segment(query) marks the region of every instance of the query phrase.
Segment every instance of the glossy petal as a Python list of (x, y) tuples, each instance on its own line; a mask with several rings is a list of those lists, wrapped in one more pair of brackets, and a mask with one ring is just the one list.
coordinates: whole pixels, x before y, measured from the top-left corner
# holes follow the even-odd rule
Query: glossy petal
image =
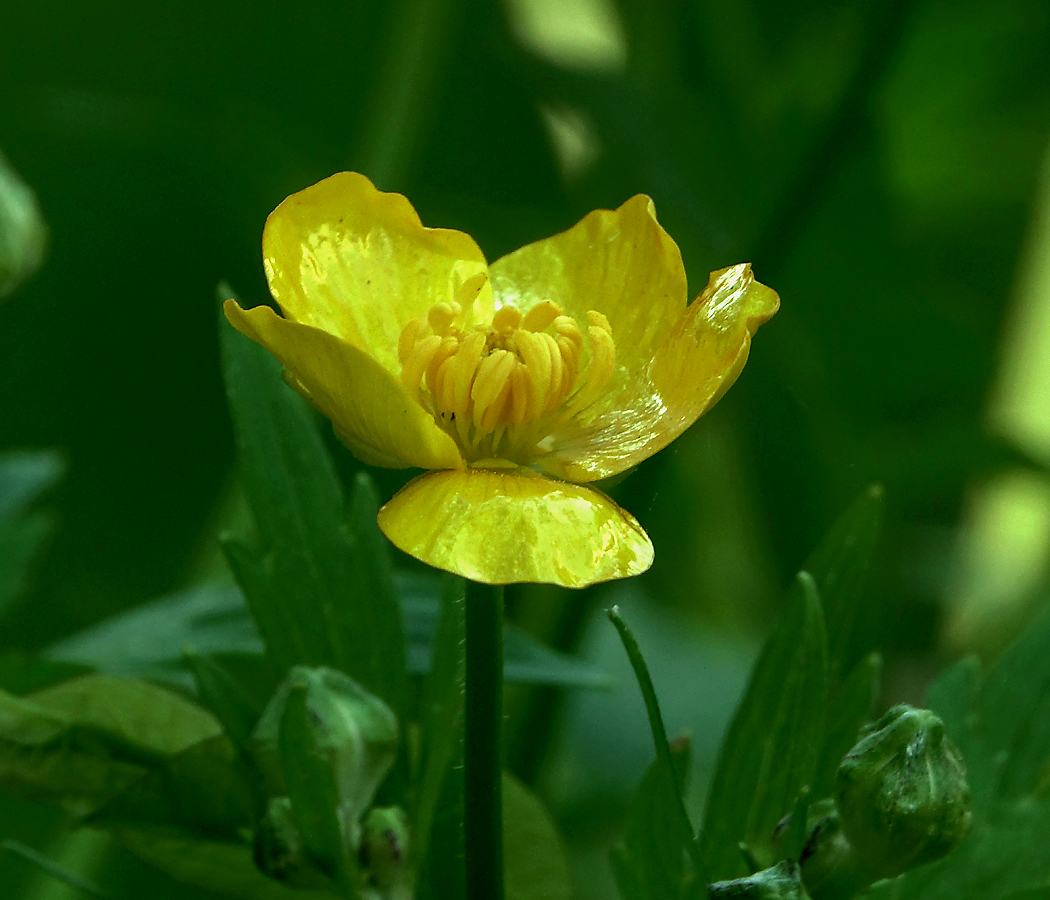
[[(482, 252), (470, 236), (454, 230), (425, 228), (408, 200), (400, 194), (379, 192), (365, 176), (355, 173), (338, 173), (286, 199), (268, 218), (263, 238), (264, 263), (271, 291), (287, 318), (326, 331), (370, 354), (392, 373), (401, 371), (397, 355), (398, 338), (404, 324), (437, 302), (456, 300), (460, 285), (487, 268)], [(473, 305), (477, 314), (486, 319), (492, 312), (492, 292), (487, 282)]]
[(231, 299), (223, 305), (227, 318), (240, 331), (266, 348), (284, 364), (290, 383), (327, 417), (331, 419), (340, 438), (366, 463), (390, 467), (453, 468), (464, 465), (454, 440), (436, 426), (431, 416), (407, 395), (396, 378), (366, 353), (344, 341), (318, 328), (281, 318), (269, 306), (243, 310)]
[(483, 583), (542, 582), (574, 587), (640, 574), (652, 564), (653, 548), (643, 529), (632, 516), (595, 489), (556, 481), (523, 469), (470, 469), (429, 473), (406, 485), (379, 513), (379, 525), (388, 538), (402, 550), (431, 565)]
[(600, 311), (608, 318), (617, 350), (617, 374), (608, 391), (615, 395), (618, 384), (625, 384), (649, 361), (687, 305), (687, 281), (678, 246), (657, 222), (653, 202), (645, 195), (635, 195), (616, 210), (594, 210), (571, 229), (508, 254), (491, 265), (490, 274), (498, 305), (511, 301), (524, 311), (543, 300), (551, 300), (583, 324), (588, 310)]
[(753, 333), (779, 309), (779, 298), (773, 290), (755, 281), (748, 263), (713, 272), (704, 291), (675, 322), (647, 366), (621, 391), (614, 406), (603, 409), (590, 421), (571, 423), (554, 436), (555, 451), (538, 461), (541, 467), (559, 477), (583, 483), (620, 473), (655, 453), (676, 438), (721, 397), (737, 378), (747, 358)]

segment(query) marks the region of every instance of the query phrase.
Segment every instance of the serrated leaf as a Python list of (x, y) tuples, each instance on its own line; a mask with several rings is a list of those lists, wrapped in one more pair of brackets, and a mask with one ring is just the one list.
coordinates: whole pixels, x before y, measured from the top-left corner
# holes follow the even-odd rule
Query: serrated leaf
[(126, 829), (115, 832), (117, 838), (137, 856), (180, 882), (242, 900), (330, 900), (336, 896), (326, 891), (293, 889), (262, 874), (255, 866), (249, 848), (242, 844), (195, 840), (173, 835), (164, 831)]
[[(614, 607), (607, 613), (617, 630), (629, 658), (645, 703), (656, 754), (653, 773), (641, 801), (645, 805), (650, 824), (660, 829), (660, 853), (656, 859), (643, 858), (650, 847), (637, 850), (642, 856), (633, 856), (638, 889), (648, 891), (643, 896), (652, 900), (676, 900), (683, 897), (699, 896), (699, 891), (706, 884), (695, 877), (702, 865), (692, 828), (683, 802), (682, 781), (669, 745), (654, 687), (639, 647), (618, 609)], [(629, 829), (625, 842), (630, 851), (635, 851), (638, 837)], [(627, 863), (633, 855), (629, 852), (628, 857), (619, 856), (619, 862)]]
[(565, 849), (549, 814), (541, 802), (516, 779), (505, 774), (503, 780), (503, 823), (506, 900), (571, 900), (573, 895), (571, 874)]
[[(611, 861), (618, 888), (624, 900), (679, 900), (695, 889), (692, 880), (695, 876), (687, 853), (683, 852), (684, 841), (693, 841), (692, 831), (683, 832), (681, 816), (668, 801), (669, 794), (676, 786), (667, 784), (666, 771), (658, 760), (649, 766), (632, 800), (628, 813), (624, 836), (612, 850)], [(669, 745), (679, 784), (684, 783), (688, 765), (689, 746), (687, 741), (676, 741)]]
[(831, 796), (835, 774), (843, 757), (856, 743), (860, 727), (870, 719), (879, 694), (882, 663), (880, 654), (874, 653), (859, 661), (840, 686), (830, 705), (824, 740), (811, 787), (811, 795), (815, 800)]
[[(325, 665), (344, 671), (390, 705), (403, 718), (408, 695), (399, 609), (392, 601), (393, 591), (383, 580), (385, 571), (362, 529), (361, 517), (374, 499), (359, 479), (351, 505), (353, 526), (349, 526), (342, 488), (312, 416), (304, 401), (282, 380), (280, 363), (265, 350), (223, 321), (221, 327), (222, 354), (242, 480), (261, 544), (257, 549), (242, 543), (233, 544), (230, 559), (270, 653), (281, 670), (297, 665)], [(221, 300), (232, 293), (220, 290)]]
[(821, 605), (813, 579), (802, 571), (792, 588), (784, 615), (768, 639), (756, 663), (748, 687), (727, 732), (716, 766), (699, 840), (703, 884), (745, 876), (738, 844), (744, 841), (764, 866), (770, 864), (772, 829), (791, 811), (802, 788), (811, 783), (823, 739), (828, 677), (827, 642)]

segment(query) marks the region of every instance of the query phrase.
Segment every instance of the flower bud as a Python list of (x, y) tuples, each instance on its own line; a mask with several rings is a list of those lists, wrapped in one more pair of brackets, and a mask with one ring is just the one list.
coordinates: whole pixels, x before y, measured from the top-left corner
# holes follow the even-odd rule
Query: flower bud
[(799, 868), (796, 863), (785, 860), (772, 867), (743, 878), (711, 884), (708, 888), (709, 900), (809, 900), (809, 896), (802, 885)]
[(957, 748), (946, 738), (941, 720), (932, 712), (903, 705), (893, 708), (861, 734), (861, 739), (841, 762), (836, 777), (835, 793), (842, 829), (863, 864), (877, 877), (892, 877), (946, 855), (966, 836), (972, 823), (970, 796), (963, 760)]
[(279, 687), (260, 718), (252, 737), (252, 752), (271, 795), (286, 795), (287, 791), (280, 749), (280, 726), (289, 695), (294, 687), (305, 687), (307, 708), (316, 727), (318, 750), (327, 760), (334, 777), (341, 815), (349, 825), (354, 825), (372, 802), (379, 785), (394, 762), (398, 738), (398, 725), (395, 715), (384, 702), (341, 672), (327, 668), (294, 667)]
[(406, 813), (399, 807), (376, 808), (370, 811), (364, 822), (360, 853), (362, 866), (367, 872), (368, 880), (375, 894), (384, 900), (400, 900), (411, 896), (411, 874), (408, 863), (410, 829)]
[(330, 881), (314, 866), (304, 848), (289, 797), (276, 797), (269, 800), (266, 812), (256, 829), (253, 852), (255, 864), (265, 874), (292, 887), (310, 890), (330, 887)]

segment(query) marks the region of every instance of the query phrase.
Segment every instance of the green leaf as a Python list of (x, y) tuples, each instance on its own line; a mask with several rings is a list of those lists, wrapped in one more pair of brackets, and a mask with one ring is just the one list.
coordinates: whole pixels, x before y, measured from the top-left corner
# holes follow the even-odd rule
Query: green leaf
[(65, 466), (61, 456), (55, 451), (21, 452), (0, 453), (0, 615), (27, 590), (31, 572), (56, 524), (53, 515), (45, 511), (31, 512), (31, 505), (62, 476)]
[(18, 793), (63, 806), (76, 814), (86, 815), (104, 805), (165, 760), (199, 742), (219, 735), (218, 724), (206, 713), (176, 695), (155, 686), (101, 675), (88, 675), (21, 698), (0, 691), (0, 783)]
[(13, 853), (46, 873), (53, 878), (68, 885), (75, 890), (87, 896), (97, 898), (97, 900), (110, 900), (113, 896), (93, 883), (65, 869), (46, 856), (18, 841), (10, 840), (2, 840), (0, 844), (0, 850)]
[[(199, 585), (139, 606), (61, 640), (46, 650), (47, 659), (96, 667), (115, 674), (149, 676), (189, 687), (194, 683), (184, 670), (183, 651), (189, 647), (201, 654), (260, 654), (264, 647), (240, 589), (234, 584), (218, 581)], [(505, 679), (512, 682), (582, 688), (605, 688), (612, 684), (608, 676), (582, 661), (550, 649), (512, 623), (505, 624)], [(441, 594), (443, 582), (442, 577), (400, 572), (394, 578), (405, 628), (407, 660), (411, 674), (425, 674), (430, 667), (431, 648), (442, 610)], [(265, 573), (257, 567), (255, 557), (234, 540), (225, 547), (232, 561), (241, 566), (240, 552), (246, 554), (238, 574), (242, 581), (257, 578), (254, 589), (258, 593), (269, 591)]]
[(117, 828), (153, 826), (176, 829), (198, 839), (237, 841), (244, 830), (251, 828), (255, 820), (253, 795), (243, 777), (236, 753), (227, 738), (223, 736), (205, 740), (164, 761), (88, 817), (87, 824), (94, 827)]
[(253, 863), (250, 849), (242, 844), (195, 840), (161, 831), (148, 829), (126, 829), (115, 832), (117, 838), (138, 857), (181, 882), (242, 900), (328, 900), (336, 896), (326, 891), (293, 889), (262, 874)]
[(823, 742), (828, 676), (827, 640), (820, 600), (812, 577), (801, 571), (791, 591), (783, 618), (769, 637), (754, 668), (749, 685), (731, 723), (718, 758), (699, 840), (703, 884), (736, 878), (746, 874), (738, 846), (744, 841), (764, 866), (770, 865), (772, 830), (793, 809), (801, 789), (812, 783), (819, 750)]
[(189, 687), (194, 683), (183, 669), (183, 653), (188, 647), (200, 654), (260, 654), (263, 647), (240, 589), (232, 583), (216, 581), (196, 586), (152, 601), (91, 626), (56, 643), (44, 652), (48, 659), (97, 667), (113, 674), (146, 676), (176, 681)]
[(184, 652), (184, 658), (194, 675), (200, 699), (221, 724), (225, 733), (237, 748), (242, 751), (247, 749), (249, 740), (262, 711), (239, 683), (218, 663), (210, 657), (201, 655), (193, 650)]
[[(696, 890), (695, 873), (683, 848), (693, 841), (692, 829), (683, 830), (681, 817), (674, 803), (669, 802), (670, 791), (676, 788), (668, 785), (665, 766), (658, 759), (650, 765), (631, 803), (623, 839), (612, 849), (611, 862), (621, 896), (626, 900), (680, 900)], [(680, 783), (684, 782), (688, 763), (689, 746), (686, 740), (677, 740), (670, 745), (671, 758)]]
[(831, 796), (835, 774), (842, 758), (856, 743), (859, 730), (870, 718), (879, 695), (882, 663), (880, 654), (872, 653), (856, 664), (854, 668), (840, 686), (830, 706), (824, 741), (816, 768), (811, 792), (812, 798), (819, 799)]
[(965, 659), (943, 672), (931, 687), (926, 702), (943, 719), (947, 735), (959, 746), (965, 760), (973, 799), (974, 827), (962, 844), (945, 859), (905, 874), (892, 887), (876, 887), (871, 896), (899, 900), (999, 900), (1015, 893), (1045, 886), (1050, 880), (1050, 853), (1045, 836), (1050, 833), (1050, 800), (1045, 783), (1048, 755), (1048, 691), (1050, 687), (1050, 614), (1042, 616), (1002, 657), (981, 684), (979, 666), (975, 659)]
[(23, 695), (91, 672), (93, 667), (75, 663), (48, 659), (27, 655), (19, 651), (2, 651), (0, 655), (0, 689), (16, 695)]
[(841, 675), (855, 664), (856, 628), (861, 607), (862, 591), (867, 571), (879, 537), (884, 510), (884, 488), (879, 484), (869, 486), (834, 524), (808, 558), (802, 568), (813, 577), (823, 605), (827, 636), (830, 684), (834, 686)]
[(280, 723), (280, 754), (288, 793), (305, 849), (311, 858), (350, 896), (356, 896), (355, 885), (360, 882), (357, 867), (340, 823), (339, 808), (340, 802), (335, 773), (320, 746), (320, 736), (315, 732), (316, 724), (307, 705), (307, 687), (300, 684), (291, 687)]
[(515, 778), (505, 774), (503, 780), (503, 821), (506, 900), (571, 900), (573, 895), (571, 875), (565, 850), (552, 819), (542, 803)]
[(445, 579), (444, 608), (434, 644), (434, 659), (426, 682), (422, 708), (422, 769), (413, 816), (415, 839), (411, 851), (417, 864), (427, 862), (432, 839), (437, 854), (454, 859), (463, 859), (463, 839), (462, 799), (457, 803), (459, 817), (445, 815), (440, 830), (434, 828), (443, 786), (452, 779), (452, 770), (462, 765), (465, 689), (465, 586), (462, 578)]
[[(613, 607), (607, 614), (617, 629), (632, 666), (645, 703), (656, 754), (655, 769), (648, 784), (642, 783), (645, 794), (641, 801), (647, 808), (638, 812), (649, 816), (652, 823), (659, 823), (661, 846), (659, 859), (652, 860), (634, 859), (635, 864), (641, 867), (639, 878), (642, 887), (653, 892), (642, 895), (656, 900), (686, 896), (688, 890), (696, 890), (706, 882), (696, 881), (696, 872), (702, 867), (692, 827), (682, 800), (681, 774), (676, 767), (664, 726), (653, 684), (639, 647), (617, 607)], [(630, 851), (636, 850), (630, 845), (635, 836), (629, 828), (625, 841)]]
[[(223, 321), (221, 328), (223, 362), (243, 484), (261, 542), (257, 549), (240, 542), (228, 545), (231, 562), (268, 649), (281, 670), (297, 665), (325, 665), (342, 670), (383, 699), (403, 719), (408, 700), (400, 617), (386, 567), (368, 530), (379, 527), (362, 521), (376, 500), (366, 480), (357, 479), (349, 523), (341, 485), (306, 402), (282, 381), (280, 363), (265, 350)], [(220, 288), (220, 300), (231, 294)]]
[(991, 773), (993, 790), (1000, 800), (1024, 797), (1033, 791), (1050, 758), (1050, 613), (1034, 624), (1009, 650), (989, 673), (980, 695), (980, 732), (986, 746), (996, 748), (995, 767)]

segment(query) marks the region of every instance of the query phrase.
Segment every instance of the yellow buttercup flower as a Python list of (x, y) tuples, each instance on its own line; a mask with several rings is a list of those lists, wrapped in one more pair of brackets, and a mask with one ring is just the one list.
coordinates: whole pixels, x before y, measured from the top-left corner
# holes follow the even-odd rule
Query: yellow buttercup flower
[(634, 517), (587, 483), (623, 472), (670, 443), (718, 399), (742, 370), (754, 331), (778, 310), (777, 293), (755, 281), (747, 263), (714, 272), (701, 296), (688, 305), (686, 278), (678, 247), (657, 222), (651, 199), (636, 195), (616, 210), (593, 211), (570, 230), (519, 249), (489, 265), (472, 237), (455, 230), (425, 228), (405, 196), (380, 192), (362, 174), (340, 173), (286, 199), (268, 218), (263, 239), (265, 274), (284, 318), (266, 306), (243, 310), (231, 299), (224, 308), (231, 323), (282, 361), (289, 382), (333, 423), (340, 438), (366, 464), (434, 469), (411, 482), (380, 510), (379, 525), (394, 545), (425, 562), (484, 583), (545, 582), (575, 587), (641, 573), (653, 562), (652, 544)]

